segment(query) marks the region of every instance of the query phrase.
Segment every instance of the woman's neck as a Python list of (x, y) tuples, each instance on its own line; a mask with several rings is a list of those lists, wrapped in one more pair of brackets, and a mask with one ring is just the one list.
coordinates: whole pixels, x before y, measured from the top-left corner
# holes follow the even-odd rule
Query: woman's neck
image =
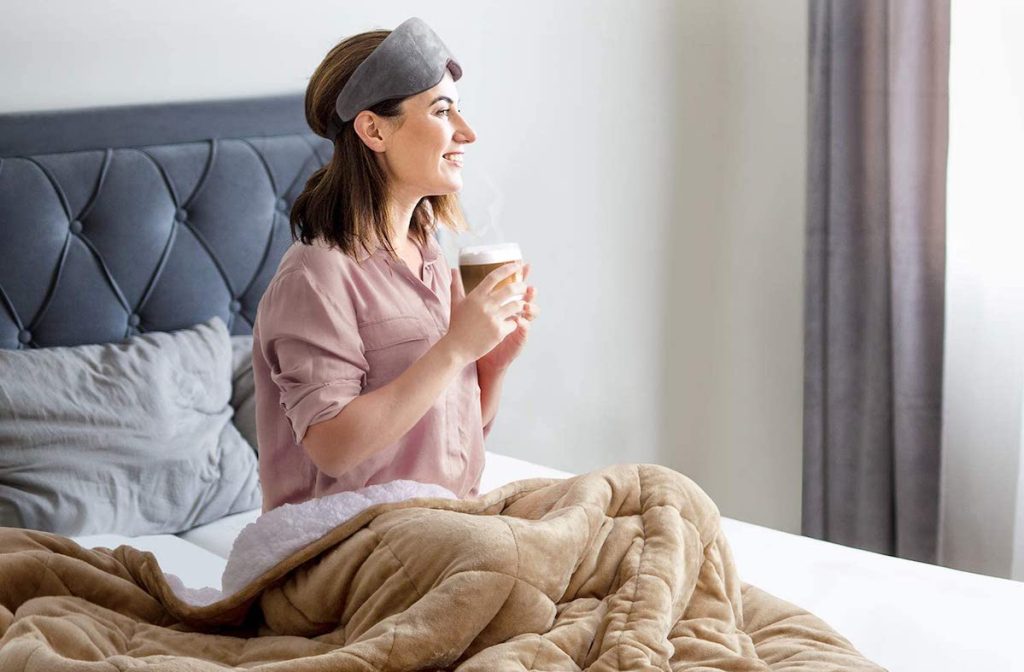
[(389, 209), (390, 229), (393, 244), (400, 253), (408, 249), (409, 241), (409, 231), (412, 217), (416, 207), (422, 197), (418, 196), (395, 197)]

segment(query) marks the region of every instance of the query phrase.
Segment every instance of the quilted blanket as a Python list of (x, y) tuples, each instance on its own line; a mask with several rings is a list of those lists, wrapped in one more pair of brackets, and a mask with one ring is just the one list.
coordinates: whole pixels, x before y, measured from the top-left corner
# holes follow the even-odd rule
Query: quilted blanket
[(0, 671), (122, 670), (218, 670), (235, 667), (257, 670), (420, 670), (497, 671), (720, 670), (881, 671), (818, 617), (741, 581), (720, 528), (718, 510), (708, 496), (686, 476), (658, 465), (617, 465), (565, 480), (535, 479), (514, 482), (475, 499), (420, 498), (371, 506), (283, 559), (236, 592), (207, 605), (184, 602), (168, 582), (152, 554), (129, 547), (86, 550), (67, 538), (42, 532), (0, 527)]

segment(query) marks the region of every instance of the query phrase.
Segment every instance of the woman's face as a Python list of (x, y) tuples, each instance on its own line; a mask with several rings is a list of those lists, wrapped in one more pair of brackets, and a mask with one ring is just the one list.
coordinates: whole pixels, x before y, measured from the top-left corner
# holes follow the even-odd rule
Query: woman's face
[(434, 87), (402, 101), (403, 117), (383, 121), (381, 128), (384, 152), (376, 148), (378, 161), (382, 162), (396, 192), (415, 199), (431, 195), (442, 195), (457, 192), (462, 188), (462, 160), (466, 145), (475, 141), (475, 133), (458, 111), (459, 97), (450, 73), (445, 69), (444, 78)]

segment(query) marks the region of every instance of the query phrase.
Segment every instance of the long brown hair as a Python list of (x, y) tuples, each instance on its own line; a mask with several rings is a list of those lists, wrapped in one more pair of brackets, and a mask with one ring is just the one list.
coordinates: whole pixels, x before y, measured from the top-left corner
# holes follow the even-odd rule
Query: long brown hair
[[(357, 34), (344, 40), (331, 49), (311, 76), (305, 95), (305, 111), (307, 123), (316, 134), (331, 139), (328, 128), (333, 118), (334, 127), (341, 128), (334, 140), (334, 151), (330, 161), (312, 174), (291, 208), (290, 223), (292, 238), (308, 245), (316, 238), (320, 238), (355, 258), (358, 245), (370, 254), (370, 242), (379, 241), (392, 256), (397, 258), (388, 223), (389, 184), (386, 173), (375, 160), (374, 153), (356, 134), (352, 120), (342, 123), (335, 113), (335, 103), (339, 93), (357, 67), (391, 33), (385, 29)], [(466, 222), (456, 194), (425, 196), (414, 208), (408, 233), (424, 247), (439, 225), (455, 231), (465, 231)], [(383, 117), (396, 118), (401, 117), (400, 105), (403, 99), (397, 98), (381, 102), (367, 109)]]

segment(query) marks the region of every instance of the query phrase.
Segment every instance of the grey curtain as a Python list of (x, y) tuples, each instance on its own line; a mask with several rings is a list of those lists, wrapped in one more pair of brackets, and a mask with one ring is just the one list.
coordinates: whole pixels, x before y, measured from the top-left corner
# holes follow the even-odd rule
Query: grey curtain
[(807, 235), (806, 246), (803, 534), (817, 538), (922, 561), (935, 562), (938, 530), (943, 353), (945, 249), (945, 186), (948, 128), (949, 0), (811, 0), (809, 8), (809, 114)]

